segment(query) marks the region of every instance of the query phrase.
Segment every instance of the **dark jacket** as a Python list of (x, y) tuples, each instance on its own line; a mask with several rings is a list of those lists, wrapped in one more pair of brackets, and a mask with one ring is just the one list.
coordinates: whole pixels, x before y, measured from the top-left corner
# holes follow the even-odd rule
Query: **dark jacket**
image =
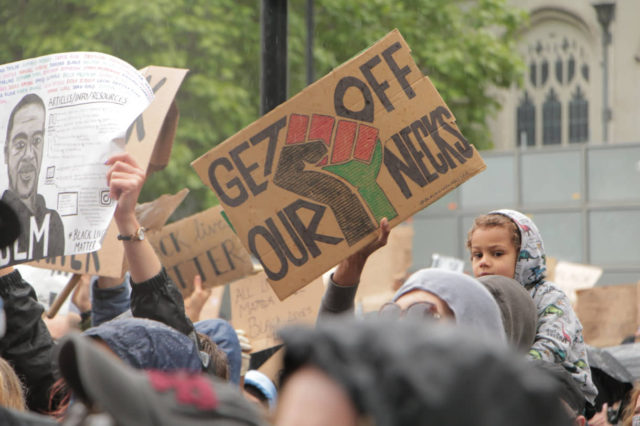
[(175, 284), (171, 279), (163, 268), (159, 274), (141, 283), (132, 283), (131, 300), (131, 310), (134, 317), (152, 319), (163, 323), (181, 332), (186, 335), (190, 335), (195, 330), (193, 324), (186, 314), (185, 310), (183, 297)]
[(0, 355), (10, 363), (13, 367), (25, 386), (27, 405), (30, 410), (42, 412), (48, 410), (49, 396), (50, 389), (55, 380), (53, 357), (54, 342), (46, 326), (41, 317), (44, 309), (37, 301), (35, 292), (29, 283), (23, 280), (20, 274), (17, 270), (0, 278), (0, 296), (3, 300), (7, 324), (6, 333), (0, 341)]
[(175, 284), (163, 268), (158, 274), (148, 280), (138, 283), (131, 282), (130, 287), (128, 276), (120, 286), (104, 289), (99, 288), (94, 283), (92, 295), (92, 326), (97, 326), (118, 316), (130, 310), (133, 317), (150, 319), (161, 322), (187, 335), (194, 331), (194, 325), (186, 314), (183, 297)]

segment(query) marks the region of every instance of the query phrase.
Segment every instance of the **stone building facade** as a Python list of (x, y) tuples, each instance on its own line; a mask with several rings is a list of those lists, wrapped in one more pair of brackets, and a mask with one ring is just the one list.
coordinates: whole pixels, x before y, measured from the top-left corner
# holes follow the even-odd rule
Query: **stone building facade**
[[(567, 146), (574, 144), (616, 144), (640, 141), (640, 0), (509, 0), (512, 5), (527, 10), (530, 14), (529, 25), (520, 31), (518, 47), (526, 65), (523, 87), (514, 88), (500, 93), (502, 109), (490, 123), (495, 149), (508, 150), (517, 146), (530, 148), (556, 145)], [(604, 31), (593, 3), (613, 3), (613, 13), (608, 27), (609, 35)]]

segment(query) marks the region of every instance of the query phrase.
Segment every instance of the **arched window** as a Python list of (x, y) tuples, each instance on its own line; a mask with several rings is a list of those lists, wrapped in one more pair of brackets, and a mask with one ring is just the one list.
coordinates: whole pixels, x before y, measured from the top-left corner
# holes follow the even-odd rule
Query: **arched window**
[(561, 108), (560, 102), (554, 89), (551, 89), (548, 94), (543, 105), (543, 145), (547, 145), (560, 144), (561, 142), (562, 131)]
[(595, 86), (590, 82), (590, 73), (594, 66), (594, 39), (589, 28), (579, 16), (562, 11), (540, 8), (532, 19), (534, 24), (524, 32), (519, 42), (519, 49), (527, 66), (522, 90), (512, 92), (514, 97), (509, 103), (514, 110), (511, 117), (515, 116), (516, 125), (514, 129), (513, 145), (524, 146), (567, 145), (571, 143), (584, 143), (589, 141), (589, 128), (593, 127)]
[(519, 139), (520, 146), (535, 146), (535, 107), (528, 94), (525, 90), (525, 95), (518, 106), (517, 113), (517, 136)]
[(588, 142), (588, 130), (589, 126), (588, 115), (588, 101), (579, 86), (577, 86), (576, 90), (573, 94), (569, 106), (569, 142), (573, 143)]

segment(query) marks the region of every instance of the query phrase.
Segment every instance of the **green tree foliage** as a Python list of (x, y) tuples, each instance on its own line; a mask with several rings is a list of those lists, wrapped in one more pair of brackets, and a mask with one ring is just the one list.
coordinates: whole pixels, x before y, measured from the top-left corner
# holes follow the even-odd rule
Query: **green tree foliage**
[[(508, 6), (505, 0), (349, 0), (316, 0), (314, 57), (316, 61), (316, 77), (320, 77), (368, 46), (394, 28), (398, 28), (412, 50), (412, 55), (424, 74), (428, 75), (456, 117), (463, 134), (480, 149), (492, 148), (492, 144), (486, 123), (487, 119), (500, 106), (490, 90), (496, 87), (504, 88), (519, 82), (524, 70), (522, 62), (516, 51), (516, 33), (526, 21), (526, 13)], [(292, 42), (290, 55), (292, 87), (297, 92), (304, 84), (304, 44)], [(304, 4), (291, 19), (291, 31), (299, 31), (292, 40), (304, 39)]]
[[(128, 0), (0, 0), (0, 64), (56, 52), (82, 50), (100, 51), (117, 56), (141, 69), (149, 64), (191, 69), (177, 97), (181, 115), (171, 161), (166, 169), (151, 176), (145, 187), (142, 198), (146, 200), (187, 187), (192, 191), (181, 209), (180, 215), (190, 214), (216, 203), (213, 193), (203, 185), (189, 163), (259, 117), (260, 46), (260, 0), (150, 0), (143, 2)], [(507, 87), (517, 81), (522, 72), (522, 66), (514, 48), (514, 33), (523, 22), (524, 14), (507, 7), (505, 0), (478, 0), (474, 2), (452, 0), (315, 0), (314, 58), (316, 79), (370, 45), (393, 28), (398, 28), (412, 48), (415, 60), (430, 77), (456, 116), (460, 127), (471, 142), (482, 148), (491, 147), (485, 120), (499, 106), (490, 93), (490, 87)], [(289, 0), (289, 97), (305, 87), (305, 0)]]

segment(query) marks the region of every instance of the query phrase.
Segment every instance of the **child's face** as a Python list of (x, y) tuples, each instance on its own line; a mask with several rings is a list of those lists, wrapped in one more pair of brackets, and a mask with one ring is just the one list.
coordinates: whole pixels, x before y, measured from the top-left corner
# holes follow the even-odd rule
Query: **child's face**
[(505, 227), (499, 226), (493, 226), (491, 227), (479, 228), (474, 231), (471, 238), (471, 256), (472, 266), (475, 277), (487, 275), (499, 275), (514, 278), (516, 261), (518, 254), (512, 240), (511, 232)]

